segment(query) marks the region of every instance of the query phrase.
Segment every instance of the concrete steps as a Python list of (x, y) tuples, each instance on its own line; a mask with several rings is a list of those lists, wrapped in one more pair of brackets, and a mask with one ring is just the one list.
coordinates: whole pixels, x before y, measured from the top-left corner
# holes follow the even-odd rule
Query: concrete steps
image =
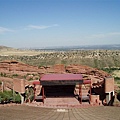
[(44, 106), (57, 107), (81, 107), (79, 106), (83, 107), (85, 106), (89, 106), (91, 105), (87, 102), (83, 102), (81, 105), (79, 102), (75, 97), (68, 97), (64, 98), (66, 97), (62, 98), (61, 97), (59, 98), (46, 98), (44, 102)]

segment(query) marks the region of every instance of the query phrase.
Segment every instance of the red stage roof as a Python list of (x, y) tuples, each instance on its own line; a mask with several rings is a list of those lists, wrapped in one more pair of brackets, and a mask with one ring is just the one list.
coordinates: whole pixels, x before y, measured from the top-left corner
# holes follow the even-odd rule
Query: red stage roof
[(82, 75), (80, 74), (46, 74), (42, 76), (40, 80), (41, 81), (53, 81), (56, 80), (54, 81), (59, 80), (57, 81), (62, 80), (82, 80)]

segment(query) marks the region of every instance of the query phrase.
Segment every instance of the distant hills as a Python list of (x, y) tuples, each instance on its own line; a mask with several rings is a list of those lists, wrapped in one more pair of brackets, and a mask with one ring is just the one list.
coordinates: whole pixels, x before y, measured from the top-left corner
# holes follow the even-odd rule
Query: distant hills
[(38, 48), (40, 47), (34, 48), (35, 47), (29, 49), (32, 50), (52, 50), (63, 51), (76, 50), (94, 50), (98, 49), (107, 50), (120, 50), (120, 44), (114, 44), (112, 45), (87, 45), (73, 46), (66, 46), (54, 47), (50, 47)]
[(4, 46), (0, 46), (0, 50), (5, 49), (13, 49), (10, 47)]
[[(53, 50), (62, 51), (77, 50), (94, 50), (98, 49), (107, 50), (120, 50), (120, 44), (112, 44), (114, 45), (111, 44), (109, 45), (87, 45), (73, 46), (63, 46), (55, 47), (57, 46), (51, 47), (36, 47), (26, 48), (28, 47), (24, 48), (19, 48), (16, 50)], [(0, 50), (5, 49), (10, 49), (8, 50), (12, 49), (11, 50), (15, 49), (10, 47), (4, 46), (0, 46)]]

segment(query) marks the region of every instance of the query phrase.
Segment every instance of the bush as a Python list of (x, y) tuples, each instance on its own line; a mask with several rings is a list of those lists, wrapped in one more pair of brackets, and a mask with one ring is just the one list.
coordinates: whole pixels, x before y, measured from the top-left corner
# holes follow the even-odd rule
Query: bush
[(34, 78), (29, 78), (29, 80), (28, 81), (34, 80), (32, 79)]
[(34, 99), (34, 92), (33, 88), (29, 88), (25, 91), (25, 95), (26, 103), (28, 101), (32, 102)]
[(32, 102), (34, 99), (34, 95), (30, 95), (29, 100), (30, 98), (30, 102)]
[(14, 98), (15, 96), (14, 100), (15, 98), (15, 103), (21, 103), (21, 96), (19, 94), (15, 94)]
[(5, 103), (15, 102), (16, 103), (21, 103), (21, 98), (19, 94), (13, 93), (12, 89), (11, 91), (8, 91), (0, 92), (0, 103), (4, 104)]
[(5, 92), (0, 92), (1, 101), (0, 102), (3, 103), (8, 103), (12, 100), (10, 99), (13, 99), (13, 95), (12, 91), (3, 91)]
[(3, 77), (7, 77), (6, 73), (2, 73), (1, 71), (0, 76)]
[(114, 76), (115, 80), (120, 80), (120, 77), (115, 77)]
[(11, 76), (15, 77), (18, 77), (18, 74), (14, 74)]

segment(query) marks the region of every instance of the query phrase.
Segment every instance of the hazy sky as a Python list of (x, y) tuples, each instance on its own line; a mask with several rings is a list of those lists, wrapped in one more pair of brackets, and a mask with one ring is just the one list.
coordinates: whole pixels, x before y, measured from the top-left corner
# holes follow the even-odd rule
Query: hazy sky
[(2, 45), (16, 48), (27, 47), (39, 47), (44, 48), (42, 47), (59, 46), (72, 46), (87, 45), (116, 44), (120, 44), (120, 0), (0, 0), (0, 45)]

